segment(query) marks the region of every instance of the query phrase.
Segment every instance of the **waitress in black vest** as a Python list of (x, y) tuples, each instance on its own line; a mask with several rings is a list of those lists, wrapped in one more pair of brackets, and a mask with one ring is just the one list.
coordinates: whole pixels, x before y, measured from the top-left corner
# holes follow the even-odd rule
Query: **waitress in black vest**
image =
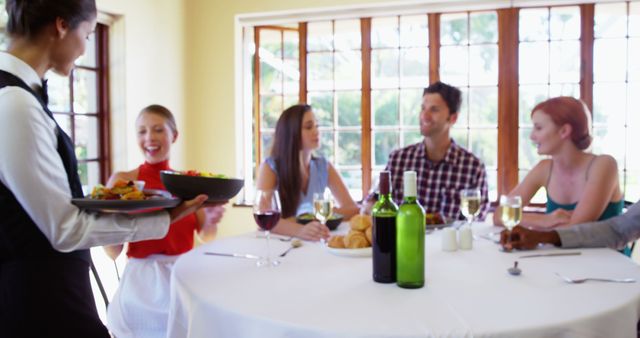
[(71, 197), (83, 197), (73, 145), (69, 138), (56, 123), (47, 107), (46, 83), (41, 80), (49, 69), (68, 77), (74, 66), (74, 61), (84, 53), (87, 39), (96, 26), (96, 0), (5, 0), (9, 19), (6, 27), (11, 39), (8, 53), (0, 53), (0, 337), (110, 337), (97, 316), (89, 279), (89, 247), (165, 237), (171, 222), (195, 211), (207, 198), (202, 195), (171, 210), (133, 216), (113, 214), (89, 214), (78, 209), (70, 203)]

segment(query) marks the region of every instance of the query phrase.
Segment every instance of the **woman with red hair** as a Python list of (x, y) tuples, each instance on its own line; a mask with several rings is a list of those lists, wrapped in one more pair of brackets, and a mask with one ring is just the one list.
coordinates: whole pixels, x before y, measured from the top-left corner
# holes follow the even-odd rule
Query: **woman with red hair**
[[(551, 228), (605, 219), (621, 214), (624, 203), (618, 180), (618, 170), (616, 161), (611, 155), (595, 155), (588, 151), (592, 138), (590, 131), (590, 112), (583, 102), (571, 97), (556, 97), (540, 103), (533, 108), (531, 116), (534, 127), (529, 138), (536, 144), (538, 154), (551, 156), (539, 162), (526, 176), (523, 181), (510, 192), (508, 196), (521, 196), (523, 205), (527, 205), (538, 190), (544, 186), (547, 194), (546, 214), (524, 213), (521, 225), (538, 228)], [(502, 223), (497, 212), (493, 217), (496, 224)]]

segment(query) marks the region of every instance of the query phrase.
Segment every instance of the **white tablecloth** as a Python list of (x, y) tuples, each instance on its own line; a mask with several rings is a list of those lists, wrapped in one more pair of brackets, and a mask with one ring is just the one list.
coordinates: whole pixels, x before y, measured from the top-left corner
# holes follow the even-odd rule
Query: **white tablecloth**
[[(426, 283), (423, 289), (402, 289), (393, 284), (379, 284), (372, 281), (372, 258), (339, 257), (328, 252), (318, 243), (306, 243), (283, 258), (281, 266), (269, 269), (257, 268), (254, 260), (203, 255), (204, 251), (264, 254), (265, 240), (257, 238), (255, 233), (213, 241), (184, 255), (177, 261), (172, 274), (171, 305), (169, 321), (169, 337), (306, 337), (611, 337), (636, 337), (636, 322), (640, 315), (640, 283), (625, 284), (605, 283), (566, 284), (553, 273), (560, 272), (571, 277), (640, 278), (640, 268), (624, 255), (609, 249), (580, 249), (581, 256), (571, 256), (518, 259), (524, 252), (506, 253), (500, 252), (497, 245), (485, 239), (476, 239), (472, 251), (442, 252), (439, 231), (426, 238)], [(506, 269), (512, 265), (517, 259), (524, 273), (517, 277), (507, 274)], [(272, 240), (272, 252), (280, 254), (290, 243)], [(475, 233), (488, 232), (490, 227), (473, 225)], [(534, 253), (560, 250), (552, 247)]]

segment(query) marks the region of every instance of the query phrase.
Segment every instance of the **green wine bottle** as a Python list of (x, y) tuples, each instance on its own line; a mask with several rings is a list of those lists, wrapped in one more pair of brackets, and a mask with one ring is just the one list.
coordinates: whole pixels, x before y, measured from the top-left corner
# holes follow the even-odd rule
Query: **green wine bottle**
[(397, 231), (396, 244), (396, 260), (397, 269), (396, 277), (398, 286), (404, 288), (420, 288), (424, 286), (424, 265), (425, 218), (424, 210), (417, 200), (416, 187), (417, 176), (415, 171), (405, 171), (403, 176), (404, 190), (404, 196), (403, 203), (400, 205), (396, 220)]
[(379, 186), (380, 198), (375, 204), (372, 209), (373, 223), (372, 235), (373, 265), (373, 280), (380, 283), (392, 283), (396, 282), (396, 219), (398, 208), (391, 197), (390, 188), (390, 171), (383, 171), (380, 173)]

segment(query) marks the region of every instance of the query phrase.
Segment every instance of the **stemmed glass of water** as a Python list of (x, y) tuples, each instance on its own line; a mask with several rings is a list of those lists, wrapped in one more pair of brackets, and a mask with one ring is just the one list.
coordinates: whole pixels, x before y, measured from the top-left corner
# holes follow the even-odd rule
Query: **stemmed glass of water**
[(521, 222), (522, 216), (522, 201), (520, 196), (512, 196), (502, 195), (500, 198), (500, 204), (501, 220), (503, 224), (508, 231), (507, 243), (509, 243), (511, 239), (511, 232), (513, 228)]

